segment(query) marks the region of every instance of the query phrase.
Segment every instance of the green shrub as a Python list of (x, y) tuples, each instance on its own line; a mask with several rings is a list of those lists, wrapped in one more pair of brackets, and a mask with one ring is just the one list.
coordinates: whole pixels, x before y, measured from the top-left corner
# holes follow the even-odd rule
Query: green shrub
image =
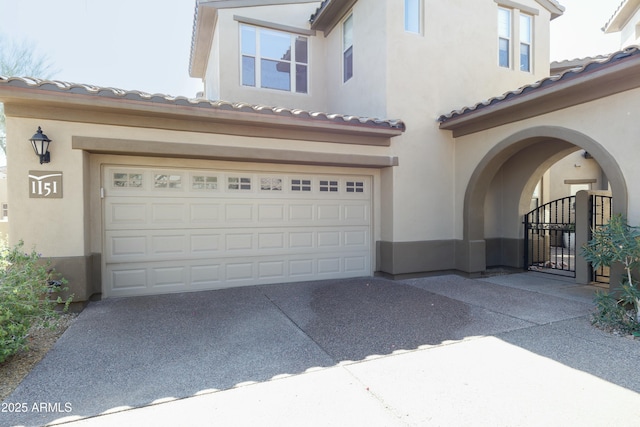
[(50, 267), (49, 263), (43, 262), (40, 255), (33, 250), (29, 253), (24, 252), (22, 241), (13, 247), (8, 247), (6, 242), (0, 242), (0, 363), (22, 349), (26, 348), (28, 332), (33, 322), (39, 319), (46, 320), (58, 315), (55, 310), (56, 304), (64, 304), (64, 311), (68, 310), (72, 297), (63, 302), (58, 293), (67, 289), (62, 287), (67, 283), (64, 279), (53, 281), (54, 272)]
[[(640, 290), (638, 286), (638, 282), (633, 276), (640, 266), (640, 229), (628, 225), (625, 218), (620, 215), (614, 215), (608, 224), (593, 231), (592, 239), (582, 248), (582, 256), (596, 268), (603, 266), (609, 267), (615, 263), (621, 263), (624, 268), (625, 273), (614, 293), (599, 292), (595, 297), (596, 309), (594, 322), (604, 326), (617, 327), (626, 332), (635, 332), (640, 331)], [(632, 310), (627, 310), (624, 306), (631, 306)]]

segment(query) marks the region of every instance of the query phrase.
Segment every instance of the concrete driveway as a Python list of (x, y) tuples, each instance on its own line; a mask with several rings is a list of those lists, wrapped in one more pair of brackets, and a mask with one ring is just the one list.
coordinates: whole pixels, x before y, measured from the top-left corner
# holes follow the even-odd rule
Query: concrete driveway
[[(640, 419), (640, 342), (612, 336), (589, 326), (593, 288), (577, 286), (553, 276), (525, 273), (474, 280), (448, 276), (395, 281), (373, 278), (274, 285), (206, 292), (108, 300), (91, 303), (22, 384), (3, 402), (0, 425), (39, 425), (64, 422), (71, 426), (311, 425), (366, 426), (442, 425), (446, 426), (637, 425)], [(27, 410), (16, 414), (16, 403)]]

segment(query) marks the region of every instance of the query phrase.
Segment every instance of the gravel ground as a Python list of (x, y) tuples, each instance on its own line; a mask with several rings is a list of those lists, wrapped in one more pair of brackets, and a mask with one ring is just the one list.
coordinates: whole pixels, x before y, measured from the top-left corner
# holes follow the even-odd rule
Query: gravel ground
[(33, 325), (29, 332), (28, 343), (28, 349), (21, 351), (0, 365), (0, 401), (5, 399), (15, 389), (31, 370), (44, 356), (55, 343), (56, 341), (75, 319), (78, 314), (71, 313), (61, 315), (52, 321), (52, 327), (47, 327), (40, 323)]

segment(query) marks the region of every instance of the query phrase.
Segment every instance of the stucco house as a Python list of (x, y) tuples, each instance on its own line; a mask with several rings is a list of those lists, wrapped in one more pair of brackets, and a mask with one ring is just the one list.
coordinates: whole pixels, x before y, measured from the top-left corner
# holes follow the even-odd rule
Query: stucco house
[[(18, 77), (0, 77), (0, 100), (6, 104), (10, 240), (22, 239), (52, 260), (80, 301), (99, 293), (104, 298), (380, 274), (393, 277), (452, 272), (476, 276), (493, 266), (524, 267), (522, 216), (529, 211), (536, 186), (551, 165), (573, 153), (588, 152), (613, 196), (614, 211), (627, 214), (632, 223), (640, 223), (640, 169), (636, 167), (640, 126), (640, 51), (634, 46), (549, 77), (549, 21), (560, 18), (565, 9), (555, 0), (475, 0), (471, 3), (436, 0), (209, 0), (196, 1), (189, 73), (204, 82), (204, 96), (193, 99)], [(50, 140), (50, 162), (40, 163), (29, 141), (39, 127)]]

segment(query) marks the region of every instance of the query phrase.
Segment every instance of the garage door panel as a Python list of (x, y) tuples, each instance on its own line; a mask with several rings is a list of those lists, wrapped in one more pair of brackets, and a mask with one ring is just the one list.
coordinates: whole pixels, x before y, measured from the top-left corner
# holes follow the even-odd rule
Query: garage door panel
[(198, 265), (190, 267), (191, 279), (191, 284), (194, 289), (214, 289), (219, 286), (222, 281), (221, 274), (221, 269), (219, 264), (212, 264), (208, 265)]
[(310, 249), (314, 247), (314, 237), (316, 233), (309, 231), (300, 231), (298, 232), (290, 232), (288, 242), (289, 240), (289, 248), (294, 249)]
[(340, 213), (341, 208), (339, 204), (319, 204), (316, 209), (317, 209), (317, 221), (326, 221), (339, 222), (341, 218)]
[(258, 206), (258, 221), (261, 223), (265, 221), (274, 222), (282, 222), (286, 219), (285, 214), (285, 204), (283, 203), (281, 204), (264, 204)]
[(363, 248), (367, 246), (369, 239), (367, 230), (349, 230), (344, 232), (344, 246), (349, 247), (361, 247)]
[(340, 272), (341, 259), (335, 255), (330, 257), (325, 257), (318, 259), (317, 266), (317, 272), (319, 276), (328, 275), (334, 275)]
[(289, 205), (289, 221), (297, 223), (310, 223), (314, 221), (314, 204), (310, 203), (302, 204), (293, 203)]
[(152, 282), (156, 288), (170, 288), (173, 290), (178, 290), (181, 288), (186, 288), (188, 282), (187, 271), (187, 267), (183, 266), (175, 266), (173, 267), (159, 267), (151, 269), (152, 278)]
[(264, 261), (258, 263), (258, 277), (261, 279), (280, 279), (285, 280), (287, 276), (286, 271), (286, 261)]
[(188, 255), (188, 235), (182, 234), (162, 235), (152, 235), (151, 240), (150, 251), (151, 255), (169, 255), (174, 256), (183, 255)]
[(264, 251), (262, 250), (285, 249), (286, 247), (286, 232), (268, 232), (264, 233), (258, 232), (258, 250)]
[(254, 251), (254, 235), (250, 233), (230, 233), (226, 234), (225, 243), (225, 251)]
[(215, 203), (204, 203), (200, 202), (198, 203), (194, 202), (189, 204), (190, 212), (189, 223), (194, 225), (201, 226), (204, 224), (210, 224), (214, 225), (220, 221), (221, 204)]
[(105, 182), (108, 186), (104, 206), (104, 293), (106, 297), (143, 295), (317, 279), (368, 276), (372, 273), (371, 224), (371, 183), (368, 177), (312, 176), (226, 172), (222, 171), (156, 170), (152, 168), (117, 168), (105, 168)]
[(115, 202), (110, 205), (106, 213), (106, 219), (107, 225), (115, 226), (120, 225), (133, 225), (137, 227), (146, 224), (147, 220), (147, 207), (145, 203), (131, 203), (126, 201), (122, 203)]
[(190, 234), (190, 247), (194, 256), (210, 256), (218, 253), (222, 249), (221, 240), (221, 234), (215, 233), (197, 232)]
[(113, 292), (122, 292), (126, 293), (143, 289), (146, 289), (148, 281), (147, 278), (147, 268), (137, 268), (134, 266), (130, 267), (111, 271), (110, 273), (113, 285)]
[(251, 281), (254, 277), (254, 264), (250, 262), (243, 261), (241, 262), (228, 262), (225, 266), (225, 279), (230, 282), (237, 281)]
[(310, 279), (314, 277), (315, 271), (314, 267), (315, 263), (313, 259), (298, 259), (289, 261), (289, 268), (290, 266), (289, 275), (290, 277), (299, 280)]
[(134, 236), (128, 235), (123, 236), (114, 236), (111, 240), (109, 248), (111, 257), (123, 257), (140, 256), (145, 257), (147, 254), (147, 235), (142, 235)]
[(317, 233), (318, 248), (339, 248), (341, 239), (340, 235), (340, 231), (321, 231)]
[(230, 204), (225, 205), (225, 221), (230, 224), (239, 223), (245, 223), (253, 221), (254, 217), (254, 208), (253, 204)]
[(356, 272), (360, 273), (365, 269), (367, 262), (364, 256), (349, 256), (343, 258), (344, 266), (344, 272)]
[(178, 224), (183, 225), (186, 221), (186, 206), (182, 203), (150, 203), (151, 217), (150, 225), (161, 224)]

